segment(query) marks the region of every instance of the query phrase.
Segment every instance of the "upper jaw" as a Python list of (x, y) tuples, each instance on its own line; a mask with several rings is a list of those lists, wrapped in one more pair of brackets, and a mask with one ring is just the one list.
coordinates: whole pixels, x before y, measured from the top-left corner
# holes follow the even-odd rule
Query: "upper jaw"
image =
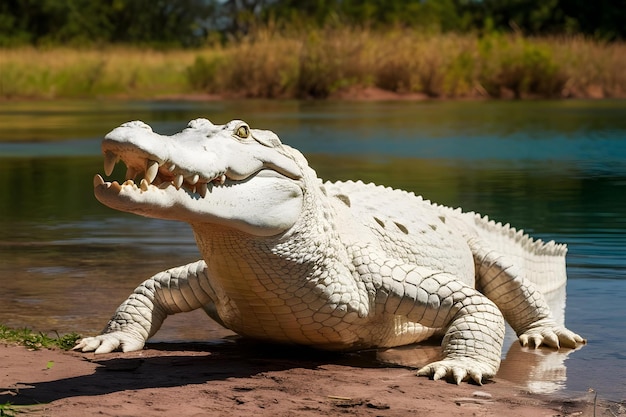
[[(218, 169), (202, 172), (189, 170), (182, 167), (164, 157), (155, 155), (134, 146), (125, 146), (117, 142), (104, 140), (102, 146), (104, 157), (104, 174), (109, 177), (113, 172), (115, 165), (121, 161), (126, 165), (125, 181), (121, 184), (116, 181), (110, 182), (105, 182), (101, 175), (96, 175), (94, 179), (94, 188), (105, 184), (107, 188), (120, 189), (124, 186), (137, 189), (146, 192), (152, 187), (164, 190), (171, 186), (179, 190), (183, 190), (195, 198), (204, 198), (215, 186), (229, 186), (245, 180), (254, 176), (288, 179), (287, 177), (278, 172), (271, 169), (263, 169), (250, 174), (244, 178), (234, 178), (230, 176), (227, 168)], [(139, 183), (134, 182), (140, 178)]]
[(272, 149), (253, 141), (256, 147), (246, 144), (238, 144), (231, 134), (207, 121), (200, 123), (190, 122), (188, 128), (172, 136), (164, 136), (153, 132), (150, 126), (142, 122), (137, 121), (126, 123), (108, 133), (101, 144), (104, 157), (104, 171), (107, 176), (111, 175), (117, 162), (121, 161), (128, 167), (124, 179), (133, 183), (137, 177), (142, 190), (148, 186), (165, 187), (172, 184), (178, 191), (182, 188), (187, 191), (205, 197), (208, 189), (212, 186), (219, 186), (227, 183), (244, 181), (264, 170), (270, 170), (277, 177), (290, 179), (300, 182), (301, 178), (300, 170), (295, 162)]
[[(192, 224), (218, 224), (234, 228), (254, 236), (274, 236), (287, 230), (295, 224), (301, 213), (303, 186), (302, 181), (289, 178), (274, 170), (264, 168), (243, 179), (231, 178), (225, 173), (218, 173), (207, 176), (180, 170), (167, 161), (159, 161), (134, 155), (131, 159), (124, 154), (124, 162), (130, 161), (129, 171), (138, 167), (146, 167), (142, 172), (135, 171), (143, 177), (138, 187), (131, 178), (120, 185), (117, 181), (107, 182), (98, 174), (94, 179), (94, 194), (100, 202), (111, 208), (148, 217), (184, 221)], [(117, 153), (105, 153), (105, 170), (111, 172), (111, 160), (118, 160)], [(180, 174), (184, 180), (179, 189), (174, 182), (179, 182)], [(258, 190), (268, 190), (267, 194)]]
[(136, 178), (141, 178), (139, 185), (143, 191), (147, 191), (150, 185), (161, 188), (165, 188), (171, 185), (178, 189), (182, 188), (191, 193), (198, 193), (202, 198), (206, 196), (208, 188), (213, 185), (223, 185), (230, 179), (227, 174), (227, 169), (219, 169), (209, 173), (205, 172), (196, 172), (188, 170), (163, 157), (156, 156), (133, 146), (123, 146), (118, 143), (105, 140), (102, 145), (104, 156), (104, 172), (107, 177), (111, 175), (117, 162), (122, 161), (127, 167), (124, 184), (128, 185), (133, 184)]

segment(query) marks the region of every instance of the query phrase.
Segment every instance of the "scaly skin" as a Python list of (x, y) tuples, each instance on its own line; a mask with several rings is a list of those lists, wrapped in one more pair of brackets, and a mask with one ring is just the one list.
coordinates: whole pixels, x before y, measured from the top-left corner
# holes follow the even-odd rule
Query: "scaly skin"
[[(322, 183), (299, 152), (283, 144), (273, 132), (253, 130), (239, 120), (220, 127), (200, 118), (172, 137), (158, 135), (142, 122), (130, 122), (110, 132), (102, 143), (107, 175), (119, 159), (129, 167), (126, 184), (105, 182), (99, 175), (94, 180), (96, 198), (113, 208), (147, 216), (185, 221), (192, 225), (203, 260), (164, 271), (143, 282), (118, 309), (101, 335), (82, 339), (74, 349), (99, 353), (120, 349), (125, 351), (140, 350), (168, 315), (202, 308), (218, 323), (244, 336), (271, 341), (314, 346), (323, 349), (342, 350), (405, 345), (443, 334), (443, 359), (423, 367), (417, 374), (456, 381), (472, 380), (478, 383), (495, 375), (499, 366), (505, 318), (517, 332), (522, 344), (574, 347), (585, 340), (554, 322), (542, 293), (565, 284), (565, 246), (535, 241), (512, 228), (491, 222), (473, 213), (465, 213), (425, 201), (411, 193), (358, 182)], [(138, 174), (146, 174), (138, 187), (132, 180)]]

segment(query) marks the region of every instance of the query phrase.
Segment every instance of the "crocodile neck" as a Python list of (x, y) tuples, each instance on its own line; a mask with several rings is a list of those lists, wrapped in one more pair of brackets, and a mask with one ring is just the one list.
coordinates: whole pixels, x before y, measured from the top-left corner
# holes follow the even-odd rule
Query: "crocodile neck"
[[(276, 236), (264, 237), (253, 236), (229, 227), (212, 224), (196, 224), (192, 225), (200, 251), (207, 264), (213, 288), (217, 295), (216, 306), (221, 319), (232, 329), (241, 334), (261, 338), (280, 338), (283, 326), (294, 320), (294, 311), (301, 308), (286, 304), (296, 298), (306, 300), (306, 309), (314, 313), (328, 304), (329, 297), (333, 295), (328, 289), (335, 283), (345, 286), (345, 280), (352, 280), (352, 272), (345, 267), (350, 264), (346, 250), (341, 244), (332, 219), (332, 208), (328, 206), (325, 196), (306, 193), (301, 219), (289, 230)], [(306, 334), (301, 341), (292, 331), (285, 333), (285, 341), (306, 342)], [(316, 187), (312, 193), (322, 193)]]

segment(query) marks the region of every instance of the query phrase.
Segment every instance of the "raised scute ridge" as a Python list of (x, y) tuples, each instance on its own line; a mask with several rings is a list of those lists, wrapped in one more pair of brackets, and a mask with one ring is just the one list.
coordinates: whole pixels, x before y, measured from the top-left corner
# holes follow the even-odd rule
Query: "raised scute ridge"
[(565, 256), (567, 252), (567, 245), (563, 244), (556, 244), (554, 241), (544, 242), (540, 239), (535, 239), (531, 237), (522, 230), (518, 230), (508, 224), (504, 224), (490, 220), (487, 215), (482, 216), (478, 213), (474, 213), (477, 225), (493, 233), (498, 233), (508, 237), (524, 248), (531, 254), (539, 256), (557, 256), (555, 257)]

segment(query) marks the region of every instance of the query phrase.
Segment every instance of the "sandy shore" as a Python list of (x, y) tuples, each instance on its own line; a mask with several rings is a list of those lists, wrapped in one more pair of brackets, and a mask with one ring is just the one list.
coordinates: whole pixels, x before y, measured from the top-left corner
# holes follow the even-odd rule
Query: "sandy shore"
[(624, 405), (598, 400), (595, 405), (593, 393), (577, 398), (558, 398), (525, 393), (513, 383), (499, 378), (482, 386), (465, 383), (460, 386), (416, 376), (414, 371), (408, 368), (379, 366), (375, 361), (365, 361), (363, 355), (332, 354), (308, 350), (263, 345), (239, 340), (215, 344), (151, 344), (148, 349), (139, 352), (98, 355), (56, 350), (30, 351), (21, 346), (0, 345), (0, 404), (13, 403), (11, 410), (30, 416), (164, 416), (345, 416), (403, 416), (412, 415), (435, 416), (617, 416), (626, 413)]

